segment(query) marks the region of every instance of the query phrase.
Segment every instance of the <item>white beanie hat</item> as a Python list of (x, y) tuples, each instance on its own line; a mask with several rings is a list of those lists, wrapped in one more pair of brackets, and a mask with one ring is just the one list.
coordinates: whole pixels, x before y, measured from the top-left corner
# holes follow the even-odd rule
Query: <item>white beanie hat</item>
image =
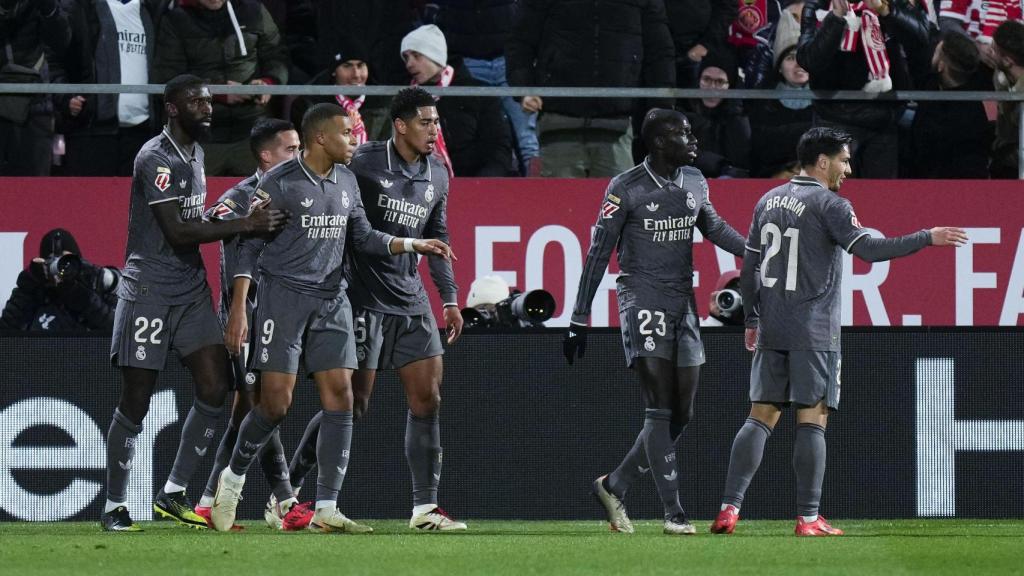
[(472, 282), (466, 304), (469, 307), (474, 307), (485, 304), (495, 304), (500, 301), (508, 298), (510, 292), (508, 284), (502, 277), (495, 275), (488, 275), (476, 279)]
[(443, 67), (447, 65), (447, 46), (443, 32), (435, 25), (429, 24), (420, 27), (407, 34), (402, 40), (400, 49), (403, 56), (407, 51), (416, 51)]

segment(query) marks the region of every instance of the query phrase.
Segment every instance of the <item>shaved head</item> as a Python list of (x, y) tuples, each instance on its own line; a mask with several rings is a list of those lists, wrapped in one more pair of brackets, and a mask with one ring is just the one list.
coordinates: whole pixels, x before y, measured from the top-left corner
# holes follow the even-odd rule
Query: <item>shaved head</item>
[(687, 117), (681, 112), (669, 109), (657, 108), (652, 108), (645, 115), (641, 130), (641, 138), (648, 150), (653, 150), (661, 147), (656, 144), (656, 139), (660, 136), (664, 136), (670, 127), (674, 127), (688, 122)]

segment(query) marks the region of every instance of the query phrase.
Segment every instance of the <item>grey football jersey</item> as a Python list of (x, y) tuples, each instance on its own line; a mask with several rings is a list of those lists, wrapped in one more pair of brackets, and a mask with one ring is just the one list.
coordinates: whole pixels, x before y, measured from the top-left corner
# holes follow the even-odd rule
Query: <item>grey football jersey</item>
[[(419, 163), (419, 173), (407, 176), (392, 143), (388, 141), (364, 143), (357, 151), (350, 166), (357, 177), (367, 217), (374, 228), (400, 237), (429, 238), (449, 242), (446, 211), (449, 183), (447, 169), (432, 156)], [(375, 258), (356, 252), (349, 252), (347, 259), (348, 294), (353, 306), (396, 315), (418, 315), (431, 313), (430, 305), (418, 268), (418, 254), (404, 254), (388, 259)], [(451, 263), (445, 259), (432, 257), (427, 260), (431, 276), (444, 304), (457, 304), (457, 289)]]
[(265, 274), (292, 290), (322, 298), (333, 298), (343, 287), (343, 259), (347, 241), (351, 242), (353, 248), (382, 257), (390, 255), (389, 246), (392, 236), (372, 229), (364, 212), (355, 176), (344, 165), (336, 165), (328, 177), (322, 179), (299, 158), (281, 164), (267, 172), (259, 183), (259, 189), (270, 195), (270, 208), (288, 211), (291, 215), (288, 224), (271, 239), (256, 237), (243, 237), (240, 242), (238, 265), (234, 276), (254, 277)]
[(771, 190), (760, 199), (755, 208), (746, 248), (760, 259), (756, 306), (759, 331), (758, 344), (762, 349), (840, 351), (842, 250), (849, 251), (854, 243), (868, 234), (859, 224), (849, 201), (826, 188), (813, 178), (798, 175), (787, 183)]
[(174, 305), (192, 302), (206, 289), (206, 275), (198, 245), (176, 250), (167, 242), (153, 212), (153, 205), (168, 202), (176, 202), (182, 221), (200, 220), (204, 215), (206, 190), (203, 150), (198, 144), (194, 145), (193, 155), (187, 155), (165, 128), (162, 133), (145, 143), (136, 157), (132, 182), (126, 260), (117, 296), (126, 300), (167, 305)]
[[(205, 213), (205, 217), (209, 220), (229, 221), (247, 217), (255, 206), (269, 203), (269, 194), (258, 188), (259, 174), (254, 174), (240, 182), (225, 192)], [(221, 288), (219, 309), (221, 318), (226, 322), (232, 299), (232, 284), (238, 265), (239, 236), (236, 235), (222, 240), (220, 254), (220, 282)]]
[(695, 226), (713, 243), (739, 256), (743, 256), (743, 237), (719, 216), (710, 201), (707, 183), (700, 171), (691, 167), (682, 167), (671, 182), (656, 175), (645, 162), (613, 178), (608, 187), (592, 235), (592, 239), (580, 282), (573, 317), (574, 322), (585, 323), (590, 313), (592, 300), (605, 271), (612, 249), (616, 247), (620, 273), (617, 280), (617, 294), (620, 311), (632, 307), (664, 310), (673, 314), (697, 313), (693, 291), (692, 234)]

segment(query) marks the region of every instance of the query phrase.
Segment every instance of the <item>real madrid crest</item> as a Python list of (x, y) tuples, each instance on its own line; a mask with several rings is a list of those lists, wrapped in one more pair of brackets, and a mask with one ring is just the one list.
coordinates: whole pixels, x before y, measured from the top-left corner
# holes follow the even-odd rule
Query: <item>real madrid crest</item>
[(426, 189), (425, 194), (425, 200), (428, 202), (432, 202), (434, 195), (434, 188), (433, 184), (429, 184)]
[(350, 204), (349, 194), (347, 190), (342, 190), (342, 204), (345, 209), (349, 208)]
[(686, 204), (688, 208), (692, 210), (696, 208), (696, 200), (691, 192), (687, 192), (686, 199)]

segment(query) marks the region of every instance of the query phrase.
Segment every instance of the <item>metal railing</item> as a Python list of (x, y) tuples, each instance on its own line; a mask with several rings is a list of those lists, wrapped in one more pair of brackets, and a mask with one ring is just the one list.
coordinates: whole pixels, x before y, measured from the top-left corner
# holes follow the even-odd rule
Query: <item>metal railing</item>
[[(476, 96), (539, 96), (543, 98), (617, 98), (684, 99), (709, 98), (751, 100), (767, 100), (790, 99), (891, 102), (928, 101), (981, 101), (1016, 102), (1018, 113), (1018, 177), (1024, 181), (1024, 92), (994, 91), (893, 91), (881, 93), (870, 93), (858, 91), (756, 90), (733, 89), (625, 88), (579, 87), (517, 87), (461, 86), (437, 87), (423, 86), (425, 90), (433, 94), (459, 97)], [(212, 94), (299, 96), (355, 95), (384, 96), (393, 95), (406, 86), (273, 85), (208, 85)], [(103, 84), (44, 84), (36, 83), (20, 84), (0, 83), (0, 94), (101, 94), (124, 93), (163, 94), (163, 85), (154, 84), (138, 85)]]

